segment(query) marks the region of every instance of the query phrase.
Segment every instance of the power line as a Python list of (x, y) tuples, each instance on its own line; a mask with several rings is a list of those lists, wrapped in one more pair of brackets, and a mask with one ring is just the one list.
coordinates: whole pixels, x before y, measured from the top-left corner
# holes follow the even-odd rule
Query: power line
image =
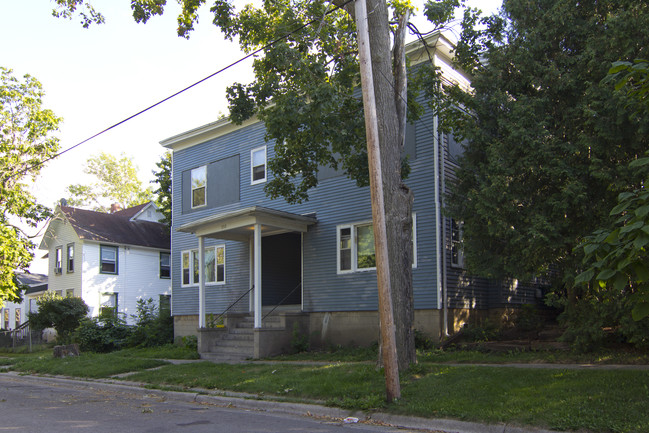
[(313, 19), (309, 22), (304, 24), (243, 57), (194, 83), (151, 105), (124, 119), (116, 123), (72, 146), (49, 157), (37, 163), (27, 167), (15, 173), (11, 178), (18, 176), (43, 165), (48, 162), (70, 151), (132, 119), (154, 108), (217, 75), (225, 71), (267, 49), (270, 48), (279, 42), (286, 39), (290, 36), (314, 24), (319, 23), (328, 15), (344, 7), (355, 0), (347, 0), (346, 2), (330, 10), (326, 11), (322, 18)]

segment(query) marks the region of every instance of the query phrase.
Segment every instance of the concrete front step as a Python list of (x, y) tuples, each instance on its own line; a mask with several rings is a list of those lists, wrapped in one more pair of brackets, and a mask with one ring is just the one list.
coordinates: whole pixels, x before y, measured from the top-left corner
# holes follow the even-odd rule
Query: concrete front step
[(201, 359), (217, 363), (221, 362), (222, 363), (228, 363), (239, 362), (247, 360), (252, 358), (252, 356), (245, 354), (229, 354), (215, 353), (211, 352), (209, 353), (201, 353), (200, 355)]
[(230, 347), (241, 348), (244, 350), (251, 350), (252, 352), (253, 346), (253, 340), (245, 340), (227, 339), (223, 339), (219, 341), (215, 345), (216, 350), (225, 347)]
[(251, 333), (230, 333), (225, 335), (224, 335), (221, 341), (227, 340), (244, 341), (253, 341), (255, 336)]

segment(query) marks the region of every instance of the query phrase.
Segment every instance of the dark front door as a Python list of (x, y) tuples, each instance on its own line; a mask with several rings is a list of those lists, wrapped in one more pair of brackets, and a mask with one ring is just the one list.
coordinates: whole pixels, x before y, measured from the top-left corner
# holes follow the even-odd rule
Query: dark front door
[(301, 256), (301, 236), (298, 232), (264, 237), (262, 241), (262, 305), (290, 305), (301, 304)]

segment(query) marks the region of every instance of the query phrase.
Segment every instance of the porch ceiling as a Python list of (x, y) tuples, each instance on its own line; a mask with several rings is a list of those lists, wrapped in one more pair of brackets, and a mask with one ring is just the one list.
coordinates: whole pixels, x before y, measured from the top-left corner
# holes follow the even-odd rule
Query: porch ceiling
[(253, 206), (234, 211), (214, 215), (181, 225), (177, 231), (195, 234), (197, 237), (201, 236), (222, 239), (241, 241), (248, 241), (253, 234), (254, 224), (260, 224), (264, 235), (286, 232), (306, 232), (309, 225), (315, 224), (317, 220), (315, 216), (300, 215), (257, 206)]

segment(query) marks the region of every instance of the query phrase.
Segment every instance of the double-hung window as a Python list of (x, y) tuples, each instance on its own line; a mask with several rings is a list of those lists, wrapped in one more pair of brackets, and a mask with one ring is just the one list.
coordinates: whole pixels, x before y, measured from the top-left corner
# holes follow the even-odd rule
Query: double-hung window
[[(367, 223), (351, 224), (338, 226), (337, 235), (338, 248), (337, 249), (337, 258), (338, 262), (337, 267), (338, 273), (348, 273), (376, 269), (376, 256), (375, 251), (373, 227), (372, 223), (366, 222)], [(416, 216), (413, 214), (413, 267), (416, 267)]]
[(162, 279), (167, 279), (171, 277), (171, 272), (170, 253), (166, 252), (160, 252), (159, 269), (159, 277)]
[(194, 208), (201, 207), (206, 205), (206, 198), (207, 176), (207, 166), (202, 166), (191, 170), (191, 207)]
[(58, 246), (60, 247), (56, 247), (55, 252), (55, 258), (54, 273), (57, 274), (61, 274), (62, 272), (62, 247)]
[[(225, 282), (225, 245), (214, 246), (206, 247), (204, 251), (204, 272), (206, 284), (217, 284)], [(181, 260), (182, 264), (182, 286), (198, 285), (200, 282), (200, 271), (199, 267), (200, 261), (198, 250), (191, 250), (187, 251), (183, 251)]]
[(265, 146), (251, 150), (251, 184), (261, 183), (266, 181), (266, 161), (267, 157), (266, 152), (266, 146)]
[(74, 243), (72, 243), (67, 245), (67, 249), (66, 253), (67, 259), (67, 272), (70, 273), (74, 272)]
[(371, 223), (339, 226), (338, 231), (338, 272), (351, 272), (363, 270), (375, 269), (376, 265), (374, 242), (373, 228)]
[(118, 246), (112, 246), (100, 245), (100, 273), (107, 274), (118, 274)]

